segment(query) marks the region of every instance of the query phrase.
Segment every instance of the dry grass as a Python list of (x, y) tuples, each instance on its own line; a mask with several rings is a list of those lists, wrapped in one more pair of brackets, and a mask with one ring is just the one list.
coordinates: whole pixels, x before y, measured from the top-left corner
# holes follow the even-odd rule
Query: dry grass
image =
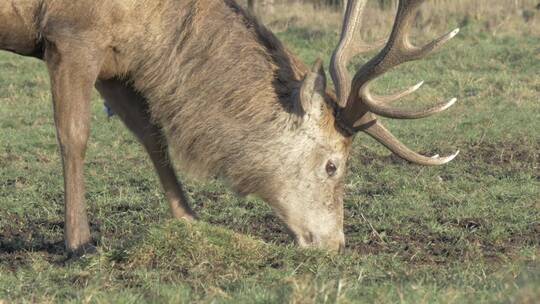
[[(426, 33), (443, 32), (449, 28), (449, 24), (464, 27), (475, 24), (477, 29), (490, 35), (540, 35), (540, 10), (535, 7), (540, 4), (537, 0), (432, 0), (425, 3), (418, 15), (417, 27)], [(341, 11), (333, 8), (323, 7), (310, 3), (289, 3), (286, 1), (276, 4), (272, 14), (267, 10), (259, 10), (260, 18), (273, 30), (278, 32), (287, 30), (289, 28), (307, 28), (320, 31), (338, 31), (341, 24)], [(366, 25), (364, 35), (368, 38), (374, 38), (381, 37), (389, 31), (395, 9), (382, 10), (372, 0), (365, 14)]]

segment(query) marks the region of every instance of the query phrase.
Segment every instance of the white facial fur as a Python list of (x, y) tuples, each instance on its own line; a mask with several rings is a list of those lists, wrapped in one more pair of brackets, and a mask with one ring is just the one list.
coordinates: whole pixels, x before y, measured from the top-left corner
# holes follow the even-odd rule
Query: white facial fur
[(294, 235), (299, 245), (321, 247), (337, 250), (344, 246), (343, 221), (343, 182), (346, 172), (346, 166), (351, 144), (351, 140), (336, 130), (332, 110), (325, 99), (325, 91), (324, 78), (317, 74), (307, 77), (306, 81), (312, 81), (304, 92), (311, 91), (309, 96), (304, 96), (301, 106), (301, 121), (298, 127), (283, 137), (283, 144), (289, 148), (287, 157), (283, 159), (278, 176), (283, 176), (284, 181), (268, 200), (282, 219), (286, 222), (289, 229)]

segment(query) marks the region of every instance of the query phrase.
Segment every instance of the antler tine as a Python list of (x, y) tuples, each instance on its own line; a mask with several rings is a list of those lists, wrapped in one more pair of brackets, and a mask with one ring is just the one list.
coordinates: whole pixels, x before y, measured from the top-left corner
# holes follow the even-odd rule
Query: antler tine
[(400, 119), (415, 119), (424, 118), (446, 110), (456, 103), (457, 99), (453, 98), (448, 101), (423, 110), (407, 110), (397, 109), (390, 106), (388, 104), (414, 92), (420, 87), (423, 82), (419, 83), (419, 84), (401, 92), (390, 96), (373, 96), (367, 87), (363, 92), (362, 97), (363, 103), (368, 107), (369, 111), (380, 116), (389, 118)]
[[(390, 103), (415, 92), (423, 83), (423, 82), (400, 93), (389, 96), (375, 96), (370, 92), (369, 83), (378, 76), (372, 76), (372, 79), (367, 79), (360, 89), (359, 94), (365, 107), (371, 112), (384, 117), (400, 119), (415, 119), (427, 117), (445, 110), (454, 105), (457, 99), (453, 98), (447, 102), (439, 104), (428, 109), (417, 111), (398, 110), (387, 105)], [(408, 41), (407, 36), (403, 36), (402, 48), (395, 51), (403, 57), (394, 64), (395, 66), (407, 61), (420, 59), (424, 57), (438, 49), (448, 41), (457, 35), (460, 29), (455, 29), (421, 48), (413, 47)], [(393, 65), (386, 68), (391, 69)], [(381, 74), (386, 71), (380, 71)]]
[(346, 104), (350, 93), (351, 77), (347, 69), (347, 65), (352, 57), (361, 53), (368, 52), (373, 50), (383, 43), (383, 41), (377, 42), (374, 46), (369, 46), (361, 41), (357, 36), (362, 22), (362, 16), (367, 0), (360, 1), (352, 0), (347, 3), (346, 13), (345, 11), (343, 26), (339, 43), (332, 56), (330, 66), (330, 73), (335, 85), (338, 104), (343, 108)]
[(383, 96), (379, 96), (373, 99), (381, 100), (387, 103), (391, 103), (400, 99), (415, 92), (423, 86), (424, 82), (425, 81), (422, 81), (417, 84), (406, 89), (398, 93), (394, 93), (393, 95)]
[(362, 107), (365, 111), (355, 111), (361, 113), (367, 111), (386, 117), (404, 119), (409, 119), (422, 118), (442, 111), (450, 107), (455, 103), (454, 99), (423, 111), (405, 111), (391, 108), (387, 104), (412, 93), (418, 89), (416, 86), (401, 93), (390, 96), (375, 96), (370, 93), (369, 86), (373, 80), (389, 70), (405, 62), (419, 59), (424, 57), (438, 49), (451, 39), (457, 35), (459, 29), (454, 30), (446, 34), (421, 48), (412, 45), (409, 40), (409, 34), (410, 28), (414, 20), (414, 14), (418, 6), (425, 0), (400, 0), (394, 26), (389, 41), (383, 50), (374, 58), (358, 71), (353, 80), (351, 93), (348, 99), (345, 111), (349, 111), (353, 107)]
[(431, 157), (421, 155), (411, 150), (394, 137), (383, 125), (378, 122), (375, 122), (363, 131), (381, 143), (394, 153), (400, 157), (413, 163), (420, 164), (418, 165), (433, 166), (442, 165), (451, 161), (459, 154), (459, 150), (450, 156), (444, 157), (440, 157), (438, 154)]
[(352, 14), (364, 8), (365, 1), (350, 0), (348, 6), (344, 29), (340, 45), (334, 54), (333, 61), (335, 67), (336, 76), (334, 80), (338, 93), (340, 106), (345, 101), (344, 90), (351, 88), (345, 102), (345, 107), (342, 107), (338, 113), (337, 120), (344, 129), (351, 133), (360, 130), (364, 131), (399, 156), (411, 162), (423, 165), (439, 165), (447, 163), (456, 157), (459, 152), (447, 157), (432, 156), (428, 157), (421, 155), (409, 149), (397, 139), (377, 120), (373, 114), (385, 117), (403, 119), (412, 119), (426, 117), (445, 110), (455, 103), (456, 99), (419, 111), (395, 109), (388, 105), (392, 102), (413, 93), (421, 87), (422, 82), (403, 91), (389, 96), (378, 96), (371, 93), (368, 87), (372, 81), (389, 70), (403, 63), (424, 57), (441, 47), (458, 33), (458, 29), (452, 31), (428, 44), (423, 47), (415, 47), (409, 40), (409, 33), (414, 20), (416, 10), (424, 0), (400, 0), (393, 28), (389, 40), (380, 53), (368, 62), (355, 74), (350, 87), (342, 82), (349, 79), (340, 56), (345, 52), (341, 48), (350, 44), (349, 40), (354, 30), (349, 29), (351, 20), (358, 22), (359, 14)]

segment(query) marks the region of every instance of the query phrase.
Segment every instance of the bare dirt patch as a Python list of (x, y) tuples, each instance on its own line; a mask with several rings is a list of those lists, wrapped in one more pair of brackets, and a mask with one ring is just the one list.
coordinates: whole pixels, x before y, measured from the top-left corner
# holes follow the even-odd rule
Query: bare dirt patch
[(445, 223), (467, 231), (461, 236), (449, 235), (431, 231), (428, 227), (424, 227), (405, 235), (397, 229), (384, 231), (385, 236), (383, 241), (375, 232), (370, 233), (366, 242), (349, 242), (346, 249), (364, 254), (392, 254), (408, 262), (423, 264), (443, 264), (481, 259), (488, 260), (492, 262), (503, 262), (508, 258), (512, 258), (519, 255), (519, 250), (527, 246), (534, 247), (540, 246), (540, 223), (533, 224), (528, 230), (509, 234), (508, 238), (494, 242), (486, 239), (482, 233), (482, 229), (488, 229), (489, 225), (484, 220), (476, 218), (458, 220), (453, 219)]
[[(9, 269), (15, 270), (19, 267), (30, 264), (31, 254), (38, 254), (51, 263), (64, 263), (68, 257), (64, 245), (64, 240), (63, 235), (64, 225), (64, 221), (48, 220), (33, 220), (17, 215), (11, 215), (4, 219), (8, 225), (4, 225), (0, 231), (0, 263)], [(92, 221), (90, 222), (92, 234), (94, 239), (99, 239), (98, 235), (101, 234), (99, 223)]]
[(465, 150), (462, 156), (463, 161), (480, 162), (492, 165), (504, 165), (525, 166), (529, 167), (534, 165), (538, 166), (540, 146), (540, 142), (533, 143), (529, 143), (521, 141), (513, 141), (509, 142), (485, 143), (469, 147)]
[[(540, 142), (530, 142), (513, 140), (511, 141), (505, 141), (490, 143), (470, 143), (458, 144), (463, 147), (459, 156), (458, 161), (464, 163), (475, 163), (502, 166), (506, 166), (529, 167), (534, 166), (538, 167), (540, 148)], [(381, 164), (406, 164), (407, 162), (393, 154), (383, 155), (377, 153), (366, 149), (355, 149), (352, 156), (354, 162), (362, 165)], [(434, 155), (439, 152), (434, 151), (418, 151), (418, 153), (425, 155)]]

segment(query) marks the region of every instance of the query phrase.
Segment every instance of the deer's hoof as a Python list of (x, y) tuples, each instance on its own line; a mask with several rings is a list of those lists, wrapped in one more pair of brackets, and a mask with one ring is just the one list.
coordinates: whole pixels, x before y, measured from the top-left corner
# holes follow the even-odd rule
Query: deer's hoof
[(75, 249), (72, 249), (68, 248), (67, 251), (67, 259), (69, 260), (73, 259), (77, 259), (86, 255), (96, 254), (97, 250), (97, 246), (91, 242), (84, 244)]

